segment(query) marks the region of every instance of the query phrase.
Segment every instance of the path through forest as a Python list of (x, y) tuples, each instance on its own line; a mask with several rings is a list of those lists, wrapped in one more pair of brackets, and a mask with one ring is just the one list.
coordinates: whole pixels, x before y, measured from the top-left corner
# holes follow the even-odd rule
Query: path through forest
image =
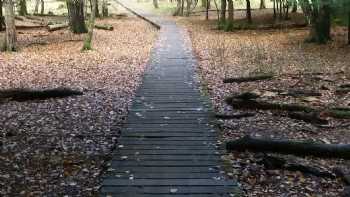
[(193, 55), (189, 38), (185, 32), (173, 22), (164, 20), (140, 13), (161, 26), (160, 34), (151, 56), (142, 84), (139, 88), (125, 124), (118, 144), (118, 148), (114, 151), (111, 166), (112, 170), (107, 173), (103, 181), (101, 191), (102, 196), (109, 195), (126, 197), (131, 196), (193, 196), (233, 196), (237, 189), (237, 183), (224, 177), (221, 156), (223, 152), (217, 148), (218, 132), (209, 125), (212, 116), (209, 101), (201, 95), (195, 72), (196, 61)]

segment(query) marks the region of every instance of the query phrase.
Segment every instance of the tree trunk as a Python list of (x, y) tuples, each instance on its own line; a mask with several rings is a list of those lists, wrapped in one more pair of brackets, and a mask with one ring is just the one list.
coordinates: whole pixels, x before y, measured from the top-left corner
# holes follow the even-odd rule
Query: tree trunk
[(102, 16), (104, 17), (108, 17), (109, 13), (108, 12), (108, 5), (106, 1), (107, 0), (103, 0), (102, 3)]
[(225, 30), (227, 31), (231, 31), (233, 30), (234, 22), (234, 7), (233, 0), (228, 0), (228, 21), (227, 19)]
[(89, 26), (89, 30), (87, 35), (86, 36), (82, 50), (90, 50), (92, 49), (91, 44), (93, 36), (93, 31), (95, 24), (95, 16), (97, 4), (97, 0), (91, 0), (92, 4), (92, 8), (90, 17)]
[(26, 0), (20, 0), (19, 3), (19, 10), (18, 14), (21, 16), (24, 16), (28, 14), (27, 9)]
[[(96, 4), (95, 13), (95, 17), (100, 17), (99, 6), (98, 0), (96, 0)], [(91, 1), (91, 10), (93, 9), (92, 6), (93, 7), (92, 3), (93, 4)]]
[(41, 15), (44, 15), (44, 0), (41, 0), (41, 13), (40, 11)]
[(262, 9), (266, 9), (266, 5), (265, 0), (260, 0), (260, 4), (259, 8)]
[(206, 4), (206, 20), (209, 20), (209, 14), (210, 4), (210, 0), (205, 0)]
[(275, 20), (277, 18), (276, 9), (276, 0), (273, 0), (273, 16)]
[(4, 0), (5, 14), (5, 23), (6, 27), (5, 40), (5, 49), (8, 51), (15, 51), (16, 49), (16, 42), (17, 40), (15, 23), (14, 14), (14, 5), (12, 0)]
[(191, 8), (192, 1), (190, 0), (186, 0), (186, 16), (190, 16)]
[(250, 0), (246, 0), (246, 15), (247, 21), (248, 23), (252, 23), (251, 9), (251, 5)]
[(297, 0), (293, 0), (292, 5), (292, 13), (296, 13), (298, 8), (298, 4)]
[(159, 8), (158, 1), (159, 0), (153, 0), (153, 2), (154, 8), (158, 9)]
[(34, 14), (38, 14), (38, 12), (40, 0), (36, 0), (35, 3), (35, 5)]
[(175, 12), (174, 11), (173, 16), (179, 16), (181, 11), (181, 4), (182, 0), (177, 0), (177, 6)]
[(0, 0), (0, 31), (4, 30), (5, 26), (5, 23), (3, 13), (3, 0)]
[(221, 0), (221, 7), (220, 18), (220, 22), (221, 24), (225, 24), (226, 20), (226, 9), (227, 5), (226, 4), (226, 0)]
[(70, 28), (72, 32), (78, 34), (83, 33), (87, 33), (87, 30), (84, 17), (84, 5), (83, 0), (67, 0), (67, 6), (68, 10), (69, 22)]
[(325, 158), (337, 158), (350, 159), (350, 144), (324, 144), (305, 141), (306, 142), (285, 140), (265, 139), (255, 138), (248, 136), (246, 136), (238, 140), (230, 141), (225, 145), (228, 150), (232, 150), (243, 151), (248, 150), (258, 152), (271, 152), (285, 154), (290, 154), (304, 156), (313, 156)]
[(310, 21), (314, 21), (313, 22), (310, 32), (310, 36), (309, 41), (314, 42), (316, 42), (322, 44), (328, 42), (331, 38), (330, 34), (331, 24), (331, 11), (330, 4), (326, 0), (322, 0), (318, 9), (317, 9), (315, 5), (313, 6), (314, 8), (312, 17), (315, 17)]
[(348, 43), (350, 46), (350, 11), (349, 9), (348, 16)]

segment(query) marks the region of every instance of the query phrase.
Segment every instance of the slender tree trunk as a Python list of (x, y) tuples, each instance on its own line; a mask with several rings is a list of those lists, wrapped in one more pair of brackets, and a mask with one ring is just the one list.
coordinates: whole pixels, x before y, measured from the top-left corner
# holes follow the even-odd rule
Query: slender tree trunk
[(35, 5), (34, 14), (38, 14), (38, 12), (40, 0), (36, 0), (35, 3)]
[(186, 0), (186, 16), (190, 16), (191, 8), (192, 1), (190, 0)]
[(21, 16), (24, 16), (28, 14), (27, 9), (26, 0), (20, 0), (19, 3), (19, 10), (18, 14)]
[(349, 9), (348, 16), (348, 43), (350, 46), (350, 11)]
[(95, 24), (95, 16), (97, 4), (97, 0), (91, 0), (92, 6), (91, 14), (90, 16), (89, 27), (88, 34), (86, 36), (82, 50), (90, 50), (92, 49), (91, 44), (92, 46), (93, 31)]
[(252, 23), (251, 9), (251, 5), (250, 0), (246, 0), (246, 15), (248, 23)]
[(206, 20), (209, 20), (209, 16), (210, 2), (209, 4), (210, 0), (205, 0), (206, 2)]
[(221, 24), (225, 24), (226, 20), (226, 6), (227, 8), (226, 0), (221, 0), (221, 7), (220, 18), (220, 22)]
[(108, 17), (109, 13), (108, 12), (108, 7), (107, 0), (103, 0), (102, 3), (102, 16), (104, 17)]
[[(99, 7), (99, 3), (98, 0), (96, 0), (96, 4), (95, 13), (95, 17), (100, 17)], [(93, 4), (92, 2), (91, 5)], [(92, 5), (91, 8), (93, 7)]]
[(8, 51), (15, 51), (17, 47), (16, 44), (17, 39), (16, 32), (15, 21), (14, 16), (14, 5), (12, 0), (4, 0), (5, 14), (5, 23), (6, 27), (5, 38), (5, 49)]
[(266, 9), (266, 5), (265, 0), (260, 0), (260, 7), (259, 5), (260, 9)]
[(231, 31), (233, 30), (234, 20), (234, 7), (233, 0), (228, 0), (228, 18), (226, 26), (226, 31)]
[(159, 0), (153, 0), (153, 2), (154, 8), (158, 9), (159, 8), (158, 1)]
[(273, 16), (275, 20), (277, 18), (276, 9), (276, 0), (273, 0)]
[(3, 13), (3, 0), (0, 0), (0, 31), (4, 30), (5, 24)]
[(41, 0), (41, 12), (40, 12), (42, 16), (44, 13), (44, 0)]
[(181, 0), (181, 11), (180, 15), (183, 16), (184, 16), (184, 8), (185, 0)]
[(87, 30), (85, 22), (84, 13), (84, 1), (82, 0), (67, 0), (67, 6), (68, 10), (69, 22), (70, 28), (73, 33), (78, 33), (76, 34), (83, 33), (87, 33)]

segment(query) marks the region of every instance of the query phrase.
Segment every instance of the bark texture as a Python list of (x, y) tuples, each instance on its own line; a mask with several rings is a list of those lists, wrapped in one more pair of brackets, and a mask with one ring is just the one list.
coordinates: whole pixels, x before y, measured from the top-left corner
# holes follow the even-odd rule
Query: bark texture
[(85, 22), (84, 13), (84, 1), (82, 0), (67, 0), (67, 4), (69, 21), (69, 25), (72, 32), (78, 34), (83, 33), (87, 33), (87, 30)]

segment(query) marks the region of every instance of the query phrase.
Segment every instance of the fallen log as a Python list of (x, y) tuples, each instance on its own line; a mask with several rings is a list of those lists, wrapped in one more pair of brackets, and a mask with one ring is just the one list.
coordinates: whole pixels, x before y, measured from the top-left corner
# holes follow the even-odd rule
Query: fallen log
[(58, 24), (48, 25), (47, 27), (48, 31), (53, 32), (51, 31), (55, 31), (69, 27), (68, 26), (68, 24), (66, 23), (61, 23), (63, 24)]
[(272, 110), (291, 111), (314, 112), (316, 109), (306, 106), (294, 104), (274, 103), (264, 102), (266, 101), (247, 100), (237, 99), (233, 97), (227, 97), (225, 101), (234, 108), (239, 109), (243, 109), (262, 110)]
[(325, 171), (322, 170), (315, 167), (304, 165), (299, 163), (291, 162), (287, 162), (286, 159), (278, 157), (266, 155), (257, 163), (264, 165), (265, 168), (269, 170), (281, 169), (291, 171), (297, 171), (302, 172), (302, 173), (311, 175), (324, 178), (335, 178), (335, 177), (332, 173)]
[(313, 156), (325, 158), (337, 158), (350, 159), (350, 144), (324, 144), (305, 141), (293, 141), (285, 140), (267, 139), (255, 138), (248, 135), (244, 137), (237, 140), (230, 141), (226, 143), (226, 149), (232, 151), (232, 150), (239, 151), (245, 151), (247, 150), (255, 152), (270, 152), (284, 154), (291, 154), (301, 156)]
[(273, 75), (259, 75), (257, 76), (242, 77), (236, 78), (227, 78), (223, 80), (223, 83), (236, 83), (251, 82), (255, 81), (268, 80), (273, 78), (275, 76)]
[(341, 119), (350, 119), (350, 110), (344, 110), (338, 109), (334, 108), (336, 109), (332, 109), (328, 111), (327, 110), (328, 115), (334, 118)]
[(215, 114), (215, 118), (220, 119), (225, 119), (223, 120), (230, 119), (237, 119), (249, 117), (255, 116), (255, 114), (253, 113), (243, 113), (239, 114), (228, 115), (222, 114)]
[(289, 114), (288, 112), (288, 117), (293, 118), (291, 119), (301, 120), (308, 123), (320, 125), (326, 125), (328, 124), (328, 120), (320, 118), (320, 114), (318, 113), (310, 112), (312, 113), (296, 112), (290, 112)]
[(79, 91), (69, 89), (65, 88), (57, 88), (53, 89), (45, 90), (40, 90), (20, 89), (16, 89), (4, 90), (0, 91), (0, 102), (3, 101), (14, 101), (23, 102), (31, 100), (43, 100), (53, 98), (62, 98), (66, 97), (79, 95), (83, 95), (83, 93)]
[(350, 92), (350, 88), (338, 88), (340, 89), (336, 89), (335, 93), (339, 95), (344, 94), (346, 94)]
[(234, 96), (234, 98), (244, 100), (249, 100), (256, 99), (260, 97), (259, 95), (253, 92), (244, 92), (244, 93)]
[(95, 27), (96, 29), (100, 29), (104, 30), (113, 31), (114, 29), (115, 28), (111, 25), (105, 24), (96, 24)]
[(340, 88), (350, 88), (350, 84), (343, 84), (338, 87)]

